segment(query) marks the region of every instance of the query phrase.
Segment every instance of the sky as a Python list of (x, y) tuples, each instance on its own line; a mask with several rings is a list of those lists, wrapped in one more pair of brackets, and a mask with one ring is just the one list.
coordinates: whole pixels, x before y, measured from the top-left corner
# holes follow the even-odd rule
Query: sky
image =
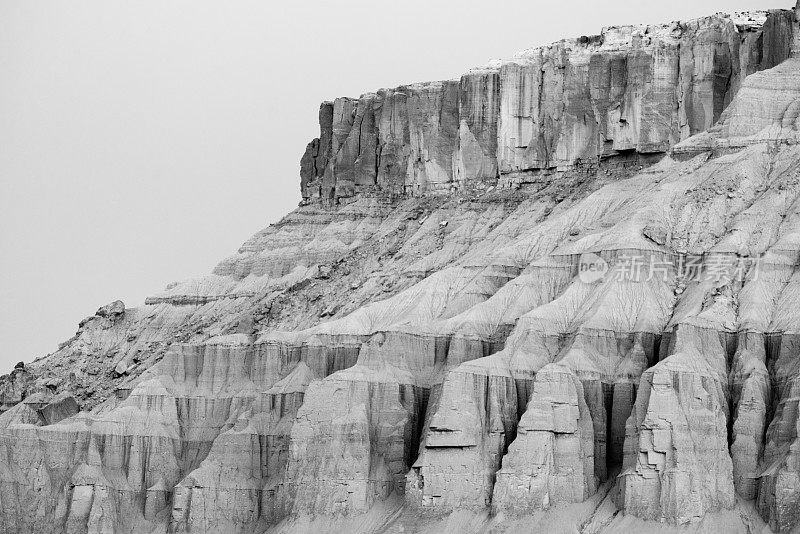
[(76, 332), (78, 321), (118, 298), (132, 308), (171, 282), (208, 274), (220, 260), (235, 252), (248, 237), (294, 209), (299, 201), (299, 161), (307, 143), (318, 134), (317, 117), (319, 102), (413, 82), (455, 78), (472, 67), (566, 37), (595, 34), (604, 26), (682, 20), (715, 13), (789, 7), (793, 0), (675, 0), (649, 3), (641, 0), (473, 1), (408, 0), (393, 2), (343, 0), (298, 2), (181, 0), (0, 0), (0, 373), (52, 351)]

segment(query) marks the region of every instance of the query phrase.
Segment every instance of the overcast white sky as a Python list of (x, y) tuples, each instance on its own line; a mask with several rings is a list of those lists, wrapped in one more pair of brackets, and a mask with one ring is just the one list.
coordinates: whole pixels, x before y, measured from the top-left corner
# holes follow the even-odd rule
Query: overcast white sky
[(653, 2), (639, 0), (481, 1), (305, 1), (301, 2), (177, 0), (0, 0), (0, 373), (8, 372), (15, 362), (45, 355), (76, 331), (79, 320), (117, 298), (134, 307), (171, 281), (204, 275), (248, 237), (294, 208), (299, 200), (299, 160), (307, 142), (316, 135), (319, 101), (417, 81), (451, 78), (490, 59), (510, 56), (518, 50), (564, 38), (597, 33), (603, 25), (654, 23), (734, 11), (792, 7), (793, 0), (676, 0)]

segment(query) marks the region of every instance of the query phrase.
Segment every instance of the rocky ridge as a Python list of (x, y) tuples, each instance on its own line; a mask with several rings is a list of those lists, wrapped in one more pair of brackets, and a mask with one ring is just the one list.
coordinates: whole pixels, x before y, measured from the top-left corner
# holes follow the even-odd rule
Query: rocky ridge
[(258, 233), (206, 277), (169, 286), (138, 309), (114, 302), (80, 323), (79, 332), (55, 353), (16, 369), (0, 383), (0, 530), (7, 532), (474, 532), (530, 530), (532, 524), (553, 532), (681, 531), (790, 532), (800, 528), (799, 406), (800, 376), (797, 354), (800, 236), (800, 75), (798, 10), (714, 17), (663, 26), (608, 28), (601, 35), (556, 43), (468, 73), (458, 81), (417, 84), (321, 105), (319, 138), (310, 143), (300, 167), (304, 203), (280, 222)]

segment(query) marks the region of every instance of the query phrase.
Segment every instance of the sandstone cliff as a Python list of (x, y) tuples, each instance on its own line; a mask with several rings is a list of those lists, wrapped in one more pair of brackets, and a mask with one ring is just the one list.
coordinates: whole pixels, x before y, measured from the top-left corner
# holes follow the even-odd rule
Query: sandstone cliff
[(746, 75), (776, 66), (789, 56), (793, 39), (793, 14), (789, 11), (720, 16), (661, 26), (606, 27), (600, 35), (568, 40), (525, 51), (514, 58), (471, 71), (457, 80), (405, 86), (323, 103), (320, 109), (320, 136), (309, 144), (301, 166), (303, 198), (332, 202), (377, 188), (401, 194), (418, 194), (486, 180), (526, 180), (533, 171), (563, 170), (578, 165), (595, 165), (600, 160), (621, 155), (644, 157), (663, 154), (675, 144), (714, 125), (740, 88)]
[(170, 285), (137, 309), (115, 302), (80, 322), (78, 333), (56, 352), (15, 370), (0, 381), (0, 532), (530, 532), (613, 532), (644, 531), (792, 532), (800, 528), (800, 312), (800, 72), (798, 10), (723, 16), (661, 26), (608, 28), (603, 33), (531, 50), (450, 81), (416, 84), (322, 104), (319, 137), (310, 143), (301, 162), (302, 206), (256, 235), (206, 277)]

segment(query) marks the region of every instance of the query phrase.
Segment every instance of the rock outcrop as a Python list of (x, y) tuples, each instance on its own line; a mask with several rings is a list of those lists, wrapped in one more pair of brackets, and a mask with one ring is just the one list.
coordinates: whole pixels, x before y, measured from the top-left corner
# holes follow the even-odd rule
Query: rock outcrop
[(597, 491), (597, 480), (594, 470), (594, 435), (591, 414), (586, 404), (582, 384), (570, 369), (556, 364), (550, 364), (537, 372), (531, 399), (518, 425), (517, 436), (503, 459), (502, 468), (497, 472), (492, 502), (495, 509), (522, 515), (563, 503), (583, 502)]
[(718, 369), (724, 369), (724, 350), (711, 350), (715, 340), (703, 339), (706, 335), (718, 338), (718, 333), (694, 332), (684, 326), (677, 334), (680, 343), (675, 352), (643, 375), (633, 414), (628, 420), (625, 459), (620, 479), (620, 505), (626, 512), (645, 519), (681, 524), (702, 518), (707, 512), (734, 507), (732, 460), (728, 451), (728, 437), (724, 375), (720, 375)]
[(301, 165), (303, 198), (334, 203), (377, 188), (399, 194), (418, 194), (480, 184), (486, 180), (528, 180), (539, 172), (595, 164), (613, 156), (632, 155), (648, 160), (665, 153), (675, 144), (714, 126), (749, 74), (776, 66), (789, 57), (794, 36), (793, 12), (787, 10), (765, 13), (719, 16), (660, 26), (629, 26), (605, 28), (600, 35), (569, 40), (525, 51), (512, 59), (474, 70), (458, 80), (403, 86), (363, 95), (359, 99), (341, 98), (320, 107), (320, 137), (309, 144)]
[(309, 144), (301, 162), (302, 205), (275, 225), (260, 231), (204, 278), (171, 284), (135, 309), (115, 301), (80, 322), (78, 332), (55, 352), (0, 377), (0, 532), (482, 532), (527, 530), (582, 532), (676, 531), (791, 532), (800, 528), (800, 313), (800, 58), (799, 9), (713, 17), (661, 26), (607, 28), (599, 35), (564, 41), (471, 71), (457, 80), (407, 85), (325, 103), (320, 108), (320, 137)]

